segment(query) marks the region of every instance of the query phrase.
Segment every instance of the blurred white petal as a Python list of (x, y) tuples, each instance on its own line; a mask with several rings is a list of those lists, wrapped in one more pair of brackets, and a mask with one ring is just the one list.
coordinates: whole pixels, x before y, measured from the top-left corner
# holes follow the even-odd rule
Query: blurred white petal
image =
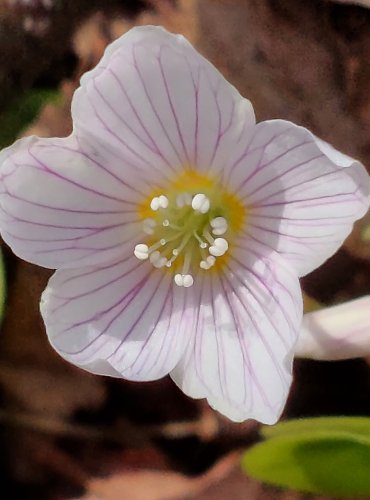
[(304, 315), (300, 336), (295, 349), (295, 355), (298, 357), (309, 358), (320, 360), (336, 360), (370, 356), (370, 295), (355, 300), (309, 313)]

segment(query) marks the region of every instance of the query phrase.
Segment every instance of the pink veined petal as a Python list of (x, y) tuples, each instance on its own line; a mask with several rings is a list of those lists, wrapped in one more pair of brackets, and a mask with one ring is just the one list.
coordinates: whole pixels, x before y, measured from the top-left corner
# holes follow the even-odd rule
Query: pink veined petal
[(109, 160), (110, 168), (118, 169), (123, 161), (129, 170), (144, 181), (161, 186), (166, 179), (170, 179), (185, 166), (195, 168), (217, 171), (221, 170), (242, 130), (255, 124), (254, 112), (250, 102), (240, 96), (234, 87), (228, 83), (216, 69), (196, 51), (183, 36), (170, 34), (160, 27), (149, 26), (134, 28), (109, 46), (97, 67), (82, 77), (81, 86), (75, 94), (72, 105), (75, 130), (81, 141)]
[(15, 254), (28, 261), (48, 268), (67, 267), (77, 267), (105, 262), (131, 252), (141, 230), (136, 221), (136, 211), (137, 203), (140, 198), (139, 187), (135, 187), (124, 179), (115, 177), (102, 165), (81, 150), (77, 141), (72, 137), (61, 139), (39, 139), (35, 137), (18, 140), (12, 147), (3, 151), (0, 156), (0, 226), (3, 239), (10, 245)]
[(351, 230), (354, 222), (365, 214), (369, 207), (370, 181), (365, 169), (360, 163), (340, 153), (303, 128), (281, 119), (258, 123), (251, 135), (249, 130), (243, 139), (243, 148), (239, 148), (225, 169), (224, 179), (238, 194), (248, 206), (248, 219), (246, 223), (246, 231), (250, 238), (261, 243), (268, 248), (275, 249), (290, 261), (300, 275), (304, 275), (319, 266), (337, 250)]
[(361, 298), (331, 307), (326, 308), (310, 313), (304, 315), (300, 336), (295, 350), (296, 356), (321, 360), (336, 360), (370, 356), (370, 296), (366, 296)]
[(264, 249), (252, 244), (248, 249), (234, 248), (227, 268), (223, 274), (212, 273), (204, 278), (199, 291), (199, 311), (192, 326), (193, 334), (185, 355), (170, 375), (187, 395), (197, 398), (206, 397), (211, 406), (235, 422), (251, 418), (270, 424), (275, 423), (283, 409), (290, 386), (293, 354), (302, 313), (302, 303), (298, 280), (293, 270), (276, 254), (266, 255)]
[(63, 358), (76, 365), (94, 373), (121, 377), (132, 380), (141, 381), (158, 379), (165, 375), (175, 366), (183, 352), (187, 337), (187, 316), (192, 314), (183, 289), (174, 285), (171, 274), (158, 272), (146, 263), (142, 263), (133, 257), (97, 268), (59, 270), (54, 274), (42, 296), (41, 311), (46, 327), (47, 334), (52, 345)]

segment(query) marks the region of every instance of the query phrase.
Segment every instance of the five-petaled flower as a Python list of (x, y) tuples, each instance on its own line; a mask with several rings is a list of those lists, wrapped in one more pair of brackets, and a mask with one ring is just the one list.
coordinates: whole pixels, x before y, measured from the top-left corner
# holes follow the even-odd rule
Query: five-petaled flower
[(286, 121), (274, 120), (256, 124), (252, 106), (183, 37), (172, 35), (157, 27), (135, 28), (109, 46), (97, 67), (83, 76), (72, 103), (74, 130), (70, 137), (59, 139), (24, 138), (1, 153), (0, 225), (3, 238), (18, 256), (38, 265), (57, 269), (42, 297), (41, 310), (51, 344), (65, 359), (92, 372), (138, 381), (158, 379), (169, 373), (178, 386), (189, 396), (208, 399), (211, 406), (236, 421), (252, 418), (273, 424), (282, 412), (291, 381), (291, 366), (302, 315), (302, 305), (298, 277), (312, 270), (333, 254), (350, 231), (354, 221), (364, 215), (369, 205), (369, 178), (363, 166), (327, 145), (303, 128)]

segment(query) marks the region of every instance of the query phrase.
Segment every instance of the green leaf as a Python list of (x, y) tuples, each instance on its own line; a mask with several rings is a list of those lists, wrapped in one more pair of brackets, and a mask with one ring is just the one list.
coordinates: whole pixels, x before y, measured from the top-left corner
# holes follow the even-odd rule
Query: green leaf
[(370, 495), (370, 418), (335, 418), (306, 419), (281, 423), (269, 430), (265, 428), (263, 432), (269, 439), (253, 447), (244, 454), (242, 461), (242, 467), (249, 475), (259, 480), (270, 484), (310, 493), (339, 496)]
[(6, 288), (5, 276), (4, 263), (2, 253), (0, 248), (0, 322), (1, 322), (3, 315), (5, 302)]
[(370, 224), (367, 224), (362, 231), (361, 235), (364, 242), (370, 242)]
[(325, 307), (324, 305), (319, 302), (315, 299), (303, 292), (303, 296), (304, 312), (307, 313), (319, 310)]
[(263, 426), (261, 430), (262, 433), (265, 438), (272, 438), (284, 435), (301, 434), (307, 435), (308, 432), (310, 436), (316, 431), (321, 433), (326, 431), (331, 432), (338, 432), (353, 433), (355, 436), (362, 435), (366, 438), (370, 438), (370, 418), (366, 417), (327, 417), (294, 419), (280, 422), (273, 426)]
[(40, 111), (41, 107), (47, 102), (54, 101), (58, 101), (59, 97), (59, 93), (57, 91), (48, 89), (34, 89), (26, 92), (20, 96), (7, 107), (0, 115), (0, 121), (1, 125), (0, 130), (0, 149), (8, 146), (15, 141), (23, 129), (25, 129), (36, 117)]

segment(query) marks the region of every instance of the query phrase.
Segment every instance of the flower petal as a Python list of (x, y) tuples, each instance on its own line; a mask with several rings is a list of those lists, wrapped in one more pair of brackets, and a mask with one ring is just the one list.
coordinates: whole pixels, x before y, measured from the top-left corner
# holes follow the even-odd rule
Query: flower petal
[(185, 318), (189, 312), (185, 302), (185, 290), (174, 285), (171, 274), (158, 272), (146, 263), (141, 263), (133, 257), (128, 258), (99, 268), (86, 268), (82, 270), (58, 270), (51, 279), (42, 297), (41, 310), (49, 339), (54, 348), (67, 360), (72, 363), (94, 373), (117, 376), (140, 381), (157, 379), (167, 374), (176, 364), (183, 351), (187, 337)]
[(300, 336), (295, 350), (298, 357), (310, 358), (320, 360), (336, 360), (370, 356), (370, 296), (366, 296), (361, 298), (331, 307), (326, 308), (310, 313), (304, 315)]
[(229, 268), (223, 275), (211, 274), (204, 279), (199, 298), (200, 307), (192, 339), (184, 357), (170, 375), (185, 393), (194, 398), (206, 397), (211, 406), (233, 420), (240, 421), (251, 418), (270, 424), (275, 422), (282, 412), (290, 386), (293, 352), (302, 312), (302, 303), (298, 280), (294, 272), (277, 254), (265, 256), (265, 252), (255, 245), (251, 245), (248, 250), (234, 249), (234, 258), (230, 258)]
[(200, 56), (183, 36), (170, 34), (160, 27), (135, 27), (109, 46), (97, 67), (82, 77), (80, 87), (75, 94), (72, 105), (75, 131), (81, 138), (99, 151), (105, 148), (104, 156), (109, 155), (110, 169), (122, 162), (145, 182), (157, 185), (186, 166), (220, 170), (230, 153), (230, 147), (241, 133), (242, 129), (255, 124), (254, 112), (250, 102), (242, 97), (207, 60)]
[(132, 251), (140, 228), (136, 223), (136, 202), (139, 192), (124, 180), (114, 176), (93, 158), (81, 150), (77, 141), (72, 137), (64, 139), (39, 139), (34, 136), (16, 142), (13, 146), (3, 151), (0, 156), (0, 225), (2, 236), (16, 254), (22, 258), (33, 263), (52, 268), (63, 267), (72, 267), (105, 262)]
[(250, 237), (269, 247), (277, 250), (292, 263), (300, 275), (304, 275), (320, 265), (336, 251), (350, 232), (354, 222), (365, 214), (369, 207), (370, 182), (368, 174), (362, 165), (318, 139), (307, 130), (288, 122), (280, 120), (273, 120), (260, 123), (255, 128), (253, 134), (246, 134), (244, 141), (244, 148), (229, 165), (225, 172), (225, 180), (236, 190), (249, 207), (247, 225), (247, 231)]

